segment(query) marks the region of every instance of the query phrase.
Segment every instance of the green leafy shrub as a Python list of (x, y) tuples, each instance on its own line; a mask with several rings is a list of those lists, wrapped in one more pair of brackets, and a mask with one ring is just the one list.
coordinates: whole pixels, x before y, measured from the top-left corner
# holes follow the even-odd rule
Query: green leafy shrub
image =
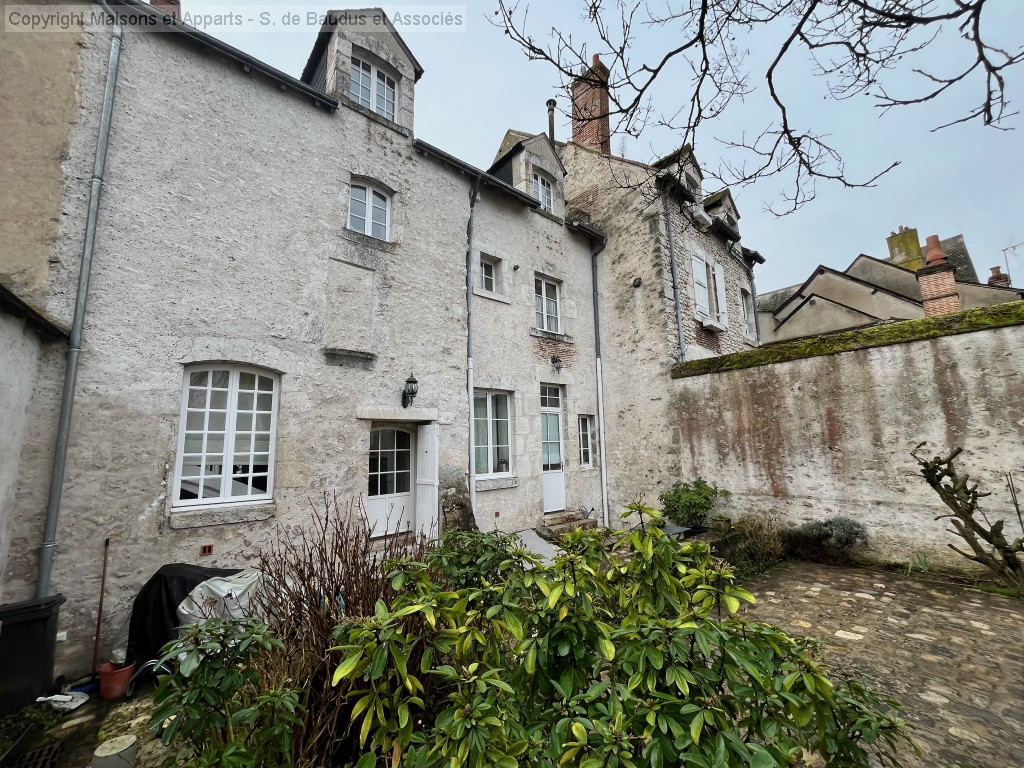
[(261, 658), (283, 650), (283, 644), (271, 636), (265, 623), (253, 618), (225, 619), (213, 618), (185, 630), (183, 636), (165, 647), (158, 666), (169, 665), (172, 673), (161, 676), (156, 692), (150, 726), (155, 731), (161, 731), (162, 742), (168, 747), (177, 740), (184, 741), (176, 765), (198, 768), (247, 768), (254, 766), (292, 765), (293, 732), (302, 722), (298, 690), (287, 688), (273, 689), (265, 686), (260, 674)]
[[(777, 628), (744, 620), (738, 610), (754, 597), (735, 585), (732, 571), (700, 542), (679, 543), (655, 525), (626, 532), (577, 531), (566, 541), (568, 550), (546, 565), (501, 535), (458, 532), (423, 562), (403, 561), (394, 573), (395, 599), (378, 602), (372, 615), (344, 620), (338, 627), (337, 665), (332, 680), (352, 706), (348, 731), (356, 735), (359, 751), (348, 759), (359, 768), (533, 767), (630, 768), (689, 765), (766, 767), (796, 765), (809, 753), (834, 766), (899, 765), (894, 749), (905, 738), (902, 722), (886, 708), (896, 708), (853, 680), (839, 679), (823, 666), (813, 641), (790, 637)], [(474, 550), (485, 554), (483, 567), (466, 555)]]
[(798, 527), (784, 528), (783, 539), (787, 554), (794, 558), (829, 564), (846, 564), (851, 561), (854, 548), (868, 539), (867, 530), (863, 524), (843, 516), (837, 516), (824, 520), (807, 522)]
[(728, 545), (727, 558), (743, 577), (763, 572), (772, 565), (785, 557), (786, 551), (783, 541), (783, 530), (778, 517), (773, 514), (762, 512), (752, 512), (736, 521), (734, 531)]
[(708, 515), (713, 508), (717, 499), (728, 497), (730, 493), (698, 477), (692, 484), (677, 482), (668, 490), (659, 495), (665, 516), (678, 525), (690, 528), (705, 528)]

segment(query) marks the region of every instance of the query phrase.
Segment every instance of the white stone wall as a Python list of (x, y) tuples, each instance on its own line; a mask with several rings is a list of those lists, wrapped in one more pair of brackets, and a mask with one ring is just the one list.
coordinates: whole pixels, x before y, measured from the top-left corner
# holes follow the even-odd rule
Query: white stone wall
[(937, 566), (965, 568), (970, 564), (946, 546), (959, 540), (934, 518), (945, 508), (919, 475), (910, 451), (924, 440), (931, 456), (957, 445), (966, 448), (958, 465), (994, 494), (982, 503), (990, 518), (1008, 517), (1007, 531), (1018, 531), (1003, 472), (1014, 472), (1020, 485), (1024, 472), (1024, 328), (1017, 326), (681, 379), (673, 381), (672, 409), (682, 440), (679, 450), (682, 480), (700, 475), (734, 494), (719, 506), (740, 516), (750, 510), (775, 510), (793, 524), (842, 514), (865, 523), (870, 533), (870, 557), (881, 562), (910, 560), (921, 551)]
[[(109, 648), (138, 589), (162, 563), (182, 561), (222, 567), (250, 565), (279, 524), (288, 530), (308, 518), (309, 501), (327, 491), (345, 499), (366, 491), (370, 420), (356, 415), (400, 412), (401, 390), (410, 371), (420, 380), (415, 407), (438, 415), (441, 478), (466, 477), (469, 406), (466, 391), (466, 229), (471, 178), (415, 150), (410, 136), (346, 106), (331, 114), (211, 53), (201, 53), (173, 37), (126, 30), (78, 382), (52, 586), (69, 598), (60, 618), (69, 640), (58, 647), (57, 673), (84, 672), (91, 647), (104, 538), (112, 538), (103, 649)], [(516, 492), (481, 497), (481, 527), (522, 528), (536, 524), (540, 444), (537, 388), (542, 380), (566, 385), (568, 437), (576, 412), (595, 412), (588, 241), (522, 204), (488, 191), (477, 205), (478, 233), (521, 265), (508, 305), (480, 311), (479, 374), (515, 392), (521, 419), (516, 421), (521, 483)], [(281, 374), (273, 503), (234, 516), (264, 518), (202, 527), (170, 506), (184, 365), (203, 361), (230, 361), (266, 367)], [(78, 120), (64, 166), (63, 215), (49, 278), (53, 293), (46, 310), (60, 321), (70, 322), (109, 40), (105, 29), (83, 34)], [(16, 491), (17, 510), (4, 567), (4, 599), (17, 600), (32, 594), (52, 447), (55, 397), (59, 397), (62, 368), (46, 359), (35, 383)], [(564, 276), (566, 320), (576, 356), (557, 378), (538, 361), (532, 327), (532, 270), (541, 268)], [(384, 243), (346, 230), (351, 177), (371, 177), (394, 192), (392, 242)], [(568, 503), (594, 505), (597, 473), (568, 473)], [(212, 557), (198, 557), (205, 544), (213, 545)]]

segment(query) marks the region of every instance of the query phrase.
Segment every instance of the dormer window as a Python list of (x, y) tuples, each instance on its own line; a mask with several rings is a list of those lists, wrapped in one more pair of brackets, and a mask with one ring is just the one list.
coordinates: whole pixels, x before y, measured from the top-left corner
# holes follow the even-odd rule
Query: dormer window
[(548, 212), (553, 212), (553, 186), (551, 181), (546, 177), (537, 172), (533, 172), (533, 197), (539, 201), (542, 209)]
[(371, 109), (388, 120), (395, 121), (396, 107), (396, 80), (369, 62), (353, 56), (351, 64), (350, 90), (349, 95), (352, 100), (364, 107)]

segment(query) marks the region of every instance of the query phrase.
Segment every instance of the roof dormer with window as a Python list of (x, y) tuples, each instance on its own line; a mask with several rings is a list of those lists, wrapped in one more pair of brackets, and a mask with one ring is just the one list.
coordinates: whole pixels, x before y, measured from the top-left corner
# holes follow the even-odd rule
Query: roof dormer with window
[(413, 130), (415, 84), (422, 75), (423, 70), (385, 13), (379, 9), (329, 11), (324, 17), (323, 24), (301, 78), (305, 82), (337, 98), (341, 104), (374, 120), (410, 136)]
[(559, 219), (564, 218), (564, 185), (565, 171), (555, 147), (546, 134), (538, 134), (533, 136), (527, 136), (517, 141), (501, 154), (488, 172), (537, 200), (539, 204), (538, 211)]

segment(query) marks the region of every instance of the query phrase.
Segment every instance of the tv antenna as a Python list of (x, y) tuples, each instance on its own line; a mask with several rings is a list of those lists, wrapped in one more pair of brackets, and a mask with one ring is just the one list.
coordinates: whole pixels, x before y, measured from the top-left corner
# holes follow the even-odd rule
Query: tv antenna
[(1024, 241), (1002, 248), (1002, 252), (1004, 256), (1004, 261), (1006, 268), (1007, 275), (1010, 275), (1010, 271), (1008, 261), (1008, 255), (1011, 251), (1015, 252), (1019, 247), (1024, 246)]

